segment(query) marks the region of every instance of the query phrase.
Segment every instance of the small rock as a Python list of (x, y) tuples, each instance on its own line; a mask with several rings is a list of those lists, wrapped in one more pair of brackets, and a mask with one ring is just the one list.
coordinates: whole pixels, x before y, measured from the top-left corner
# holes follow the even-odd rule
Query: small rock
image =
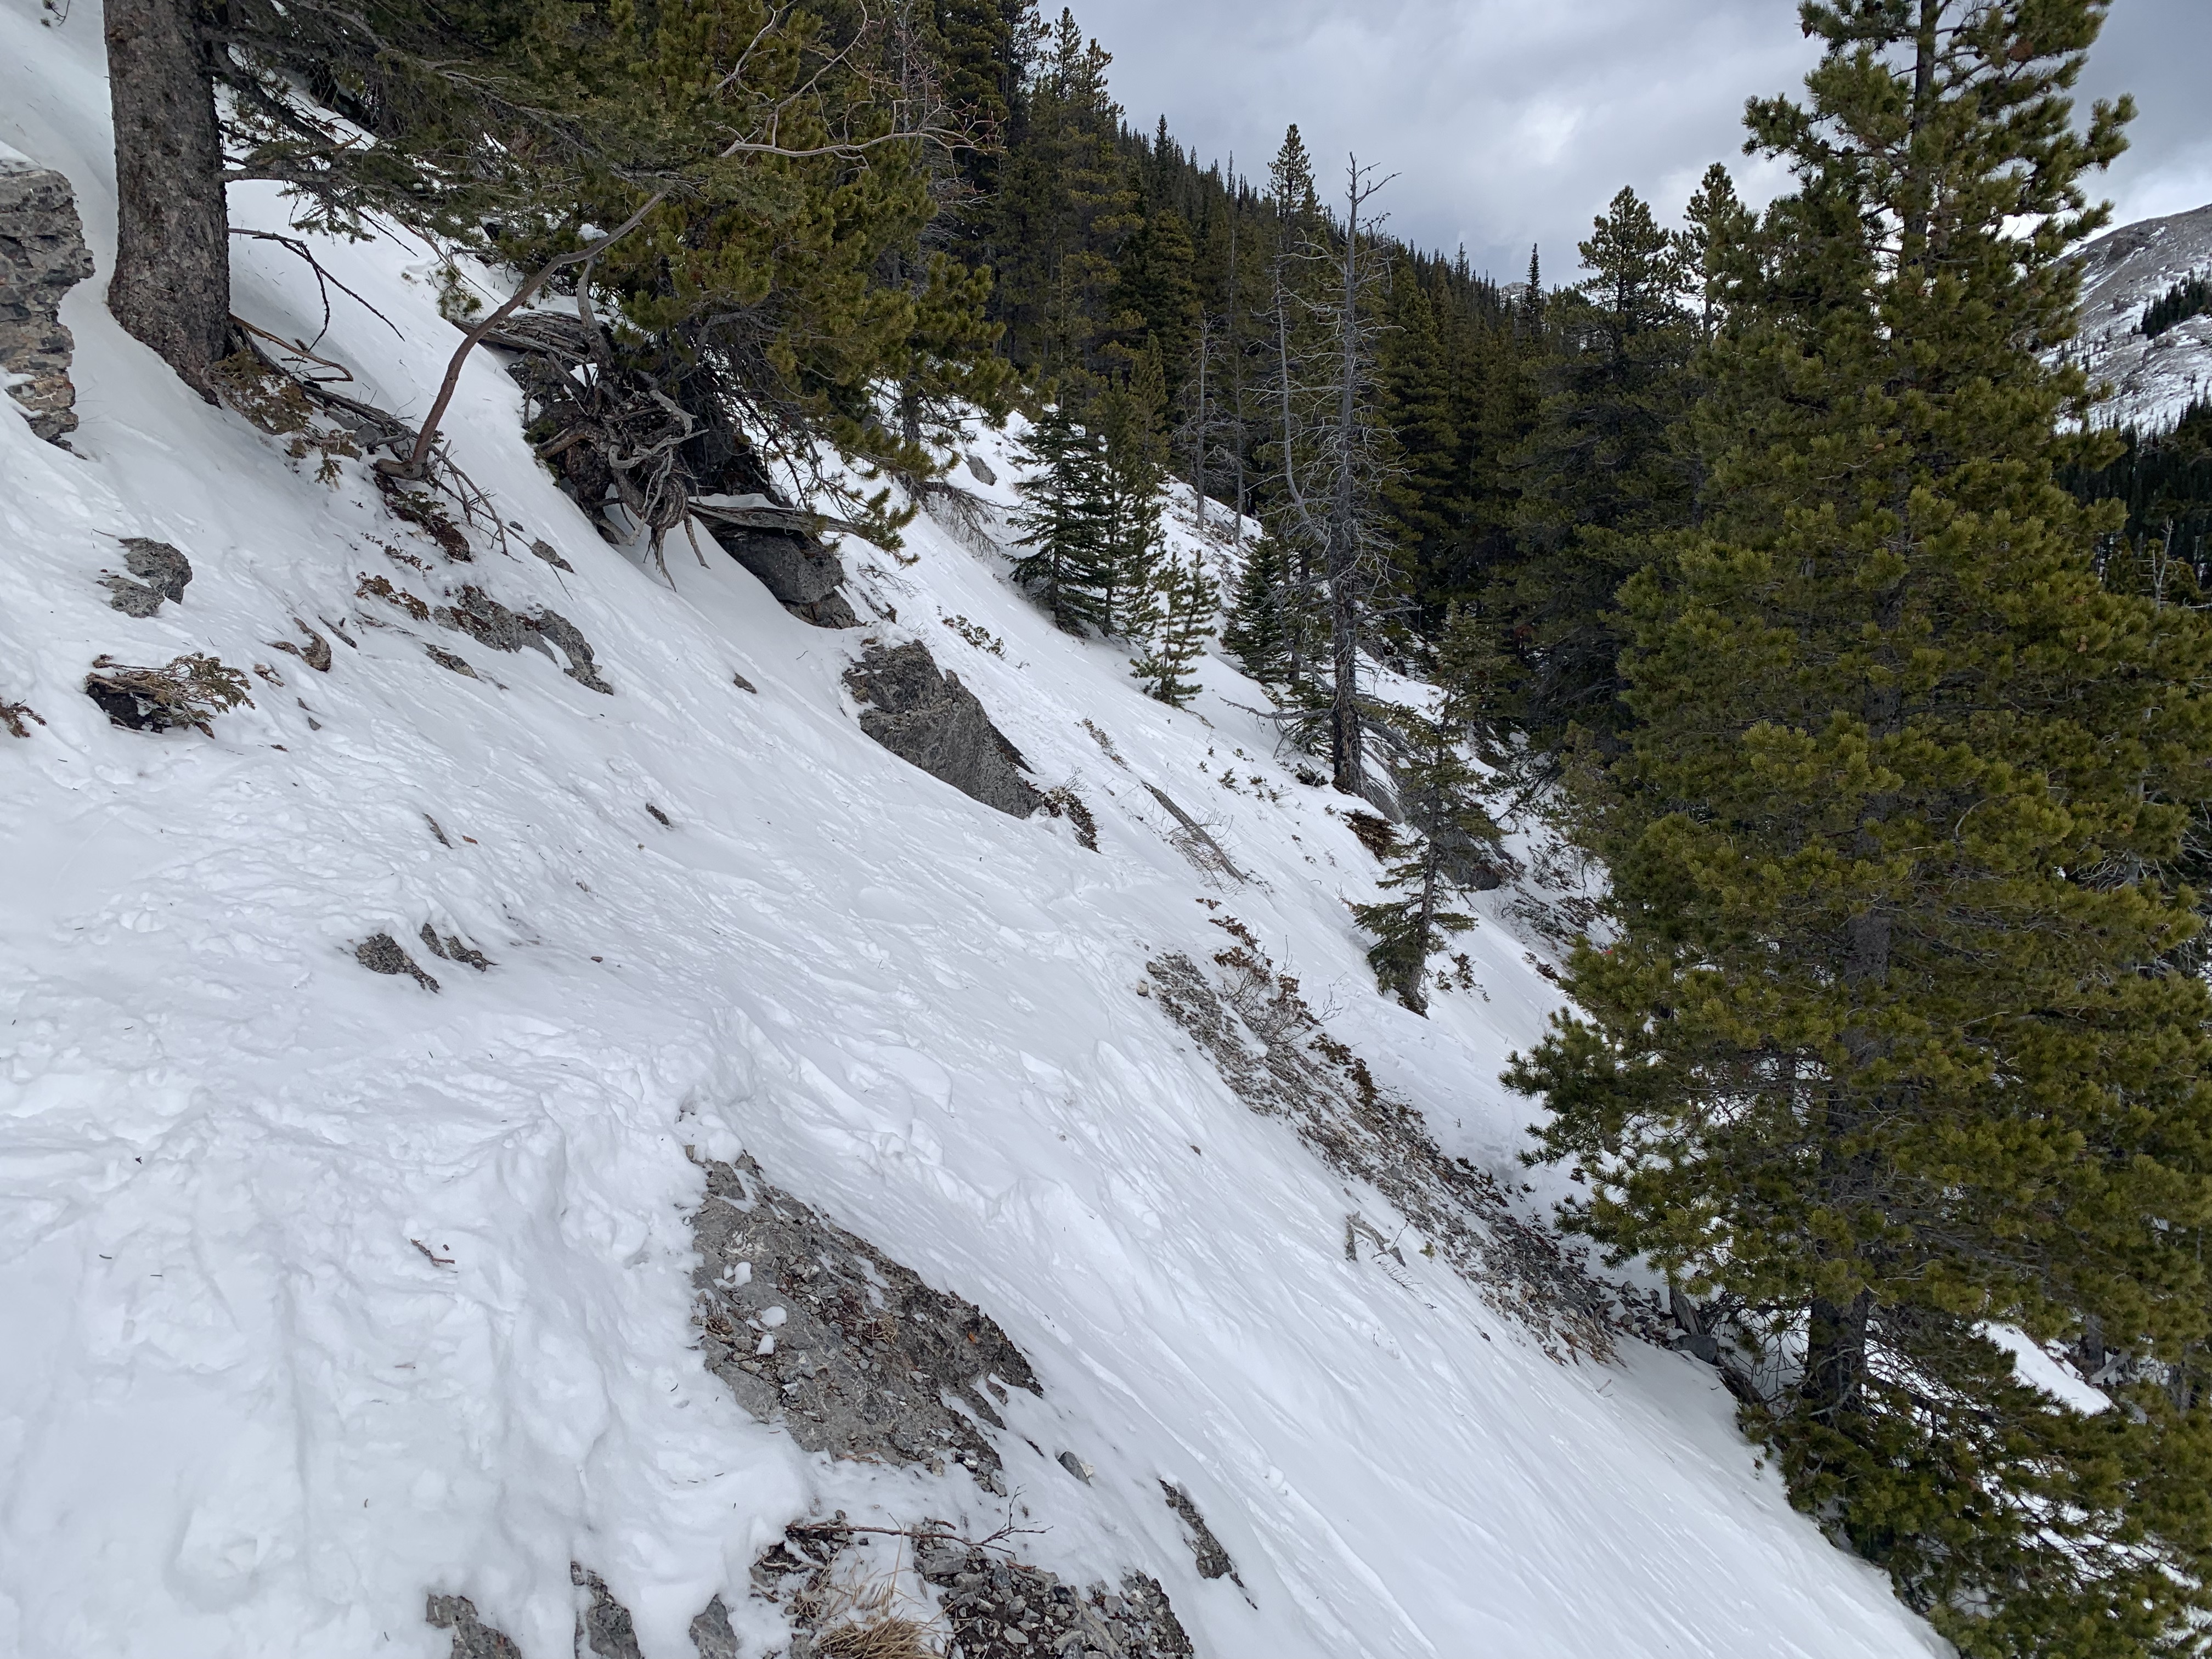
[[(574, 568), (545, 540), (538, 538), (530, 544), (530, 550), (534, 555), (557, 569), (573, 573)], [(714, 1605), (720, 1607), (719, 1599)]]
[(388, 933), (379, 933), (369, 937), (356, 948), (356, 959), (363, 966), (378, 974), (390, 975), (410, 975), (423, 988), (436, 993), (440, 988), (438, 981), (421, 968)]
[(1095, 1474), (1094, 1468), (1071, 1450), (1063, 1450), (1058, 1456), (1056, 1462), (1070, 1474), (1087, 1486), (1091, 1484)]
[(466, 660), (434, 645), (425, 644), (426, 653), (441, 666), (472, 678), (481, 678)]
[(981, 456), (971, 453), (964, 456), (969, 474), (986, 486), (994, 485), (998, 480), (995, 472)]
[(473, 1604), (466, 1596), (432, 1595), (427, 1598), (426, 1621), (434, 1627), (452, 1630), (453, 1633), (449, 1659), (524, 1659), (521, 1650), (501, 1632), (482, 1623)]
[(194, 574), (188, 558), (173, 544), (149, 538), (134, 537), (121, 538), (127, 568), (169, 601), (181, 603), (185, 586), (191, 581)]

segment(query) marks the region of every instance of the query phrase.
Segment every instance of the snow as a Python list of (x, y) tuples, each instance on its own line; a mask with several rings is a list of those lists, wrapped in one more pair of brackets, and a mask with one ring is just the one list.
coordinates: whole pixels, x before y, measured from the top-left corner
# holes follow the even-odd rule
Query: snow
[(2102, 1391), (2090, 1385), (2070, 1364), (2055, 1358), (2019, 1328), (1986, 1322), (1978, 1328), (1982, 1334), (2013, 1356), (2015, 1374), (2019, 1379), (2076, 1412), (2092, 1415), (2110, 1408), (2112, 1401)]
[(2096, 412), (2098, 424), (2157, 429), (2170, 426), (2191, 403), (2212, 396), (2212, 314), (2187, 319), (2148, 339), (2136, 331), (2147, 306), (2189, 274), (2212, 272), (2212, 204), (2189, 212), (2131, 223), (2108, 233), (2085, 246), (2078, 255), (2083, 278), (2081, 335), (2071, 353), (2110, 393)]
[[(793, 1519), (830, 1510), (993, 1528), (1006, 1510), (965, 1479), (830, 1463), (744, 1415), (692, 1347), (688, 1213), (703, 1188), (693, 1158), (752, 1152), (771, 1178), (995, 1318), (1035, 1363), (1042, 1399), (1016, 1395), (1000, 1443), (1031, 1559), (1079, 1582), (1154, 1573), (1206, 1656), (1912, 1655), (1944, 1650), (1872, 1569), (1830, 1547), (1755, 1460), (1710, 1368), (1631, 1344), (1614, 1364), (1559, 1364), (1442, 1266), (1411, 1252), (1398, 1280), (1342, 1257), (1346, 1212), (1396, 1225), (1374, 1193), (1348, 1190), (1281, 1126), (1247, 1112), (1136, 987), (1152, 955), (1216, 949), (1205, 898), (1244, 920), (1385, 1084), (1418, 1103), (1448, 1146), (1511, 1175), (1531, 1108), (1494, 1081), (1557, 1000), (1496, 917), (1462, 940), (1486, 995), (1446, 993), (1424, 1022), (1376, 996), (1344, 901), (1373, 896), (1375, 869), (1330, 804), (1268, 757), (1253, 687), (1213, 660), (1194, 712), (1144, 700), (1119, 650), (1060, 636), (1006, 581), (1004, 562), (922, 520), (900, 562), (848, 542), (854, 592), (900, 620), (843, 635), (793, 620), (733, 562), (671, 545), (672, 585), (601, 541), (528, 456), (514, 387), (487, 353), (464, 374), (450, 428), (461, 465), (574, 573), (485, 547), (458, 574), (383, 510), (356, 463), (326, 487), (236, 416), (204, 406), (106, 316), (99, 276), (69, 296), (82, 425), (68, 453), (0, 417), (0, 696), (45, 717), (23, 741), (0, 736), (0, 832), (11, 880), (0, 919), (0, 1656), (444, 1656), (425, 1592), (462, 1592), (535, 1659), (571, 1652), (577, 1559), (633, 1610), (647, 1659), (689, 1656), (688, 1620), (719, 1589), (753, 1653), (774, 1652), (775, 1619), (744, 1597), (747, 1563)], [(1102, 851), (976, 805), (866, 740), (838, 678), (863, 637), (921, 638), (990, 708), (1045, 784), (1070, 783), (1097, 814)], [(0, 140), (72, 177), (103, 276), (112, 253), (113, 195), (96, 7), (43, 29), (30, 0), (0, 0)], [(423, 251), (384, 240), (319, 250), (399, 331), (339, 296), (321, 353), (353, 367), (367, 400), (419, 414), (452, 347)], [(204, 736), (115, 730), (78, 690), (94, 656), (155, 664), (191, 649), (282, 674)], [(589, 638), (617, 696), (598, 696), (530, 651), (504, 657), (354, 594), (364, 572), (434, 599), (447, 580), (561, 611)], [(110, 611), (95, 580), (129, 534), (174, 542), (197, 572), (185, 600), (140, 622)], [(322, 309), (304, 266), (258, 241), (237, 247), (239, 313), (278, 333), (313, 334)], [(412, 948), (425, 921), (484, 950), (487, 974), (418, 955), (442, 991), (365, 972), (352, 947), (380, 930)], [(1207, 823), (1254, 883), (1214, 889), (1170, 846), (1149, 781)], [(1187, 1486), (1250, 1589), (1199, 1579), (1158, 1480)], [(328, 674), (270, 648), (298, 619), (334, 641)], [(980, 429), (966, 444), (1011, 500), (1012, 441)], [(281, 202), (240, 188), (240, 222), (281, 228)], [(997, 656), (939, 623), (954, 615), (1005, 641)], [(425, 641), (468, 658), (479, 680), (438, 667)]]

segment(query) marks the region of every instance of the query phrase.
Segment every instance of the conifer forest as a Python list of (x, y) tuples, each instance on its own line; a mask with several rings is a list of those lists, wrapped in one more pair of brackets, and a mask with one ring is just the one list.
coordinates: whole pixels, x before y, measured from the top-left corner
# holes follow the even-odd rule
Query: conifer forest
[[(682, 1577), (682, 1617), (655, 1604), (597, 1521), (546, 1547), (580, 1654), (1121, 1656), (1307, 1651), (1275, 1635), (1222, 1636), (1303, 1575), (1207, 1486), (1194, 1429), (1131, 1477), (1161, 1535), (1190, 1543), (1088, 1602), (1024, 1504), (1105, 1504), (1105, 1452), (1032, 1401), (1073, 1391), (1020, 1275), (1050, 1261), (1071, 1285), (1080, 1229), (992, 1255), (998, 1198), (945, 1198), (943, 1172), (1075, 1157), (1092, 1130), (955, 1128), (968, 1073), (924, 1040), (885, 1037), (833, 1090), (813, 1052), (729, 1060), (853, 1007), (915, 1008), (962, 976), (990, 1016), (1173, 1024), (1156, 1042), (1270, 1128), (1352, 1212), (1342, 1259), (1525, 1310), (1547, 1373), (1620, 1364), (1628, 1344), (1689, 1369), (1784, 1522), (1874, 1583), (1895, 1616), (1967, 1659), (2147, 1659), (2212, 1653), (2212, 402), (2117, 419), (2084, 343), (2082, 248), (2113, 227), (2100, 179), (2130, 139), (2134, 101), (2081, 88), (2116, 0), (1768, 0), (1804, 31), (1817, 65), (1798, 87), (1744, 86), (1741, 155), (1715, 160), (1679, 214), (1622, 187), (1571, 246), (1532, 248), (1524, 269), (1401, 240), (1392, 192), (1419, 157), (1319, 155), (1292, 125), (1271, 155), (1202, 155), (1122, 106), (1111, 54), (1075, 12), (1032, 0), (106, 0), (114, 227), (91, 237), (116, 343), (64, 312), (90, 367), (163, 364), (158, 393), (82, 394), (82, 456), (141, 395), (187, 423), (221, 416), (313, 498), (380, 527), (339, 585), (203, 641), (191, 602), (247, 605), (180, 533), (73, 503), (52, 513), (130, 564), (89, 615), (176, 635), (168, 668), (66, 666), (69, 705), (101, 742), (191, 756), (261, 720), (380, 753), (411, 859), (484, 857), (495, 832), (410, 791), (428, 742), (319, 705), (402, 635), (453, 697), (545, 683), (606, 726), (562, 742), (615, 780), (455, 715), (471, 787), (613, 813), (517, 831), (560, 902), (694, 928), (749, 987), (824, 975), (767, 1012), (718, 990), (697, 1078), (641, 1108), (633, 1152), (582, 1132), (562, 1168), (658, 1170), (634, 1212), (672, 1215), (705, 1181), (665, 1300), (694, 1309), (668, 1376), (699, 1374), (759, 1421), (796, 1425), (830, 1363), (775, 1371), (806, 1341), (872, 1401), (909, 1376), (942, 1425), (808, 1453), (972, 1480), (998, 1520), (866, 1524), (873, 1500), (814, 1490), (816, 1519), (758, 1521), (726, 1581)], [(902, 827), (902, 868), (1031, 879), (1005, 815), (1050, 827), (1030, 921), (975, 922), (975, 944), (896, 967), (885, 938), (952, 927), (899, 877), (835, 873), (872, 772), (759, 806), (775, 856), (683, 853), (659, 897), (589, 865), (598, 836), (626, 859), (693, 832), (680, 787), (740, 778), (727, 813), (848, 764), (799, 726), (751, 771), (704, 746), (643, 760), (623, 720), (734, 730), (803, 696), (985, 809), (980, 828)], [(331, 875), (398, 917), (337, 957), (439, 1007), (522, 974), (556, 927), (555, 898), (401, 899), (414, 876)], [(739, 564), (777, 629), (773, 669), (569, 594), (592, 555), (685, 605)], [(567, 1640), (522, 1567), (428, 1583), (441, 1655), (548, 1653)], [(2212, 241), (2112, 328), (2147, 362), (2212, 342)], [(894, 1086), (923, 1103), (881, 1127), (714, 1138), (697, 1100), (829, 1100), (823, 1123)], [(975, 1075), (1008, 1079), (1006, 1125), (1041, 1124), (1089, 1086), (1009, 1036)], [(1082, 920), (1143, 884), (1110, 861), (1142, 822), (1189, 889), (1169, 921)], [(0, 677), (0, 762), (76, 741), (46, 681)], [(443, 320), (403, 400), (348, 338), (403, 349), (383, 295), (419, 294)], [(1572, 1651), (1573, 1592), (1559, 1634), (1330, 1637), (1334, 1652)], [(288, 281), (368, 332), (295, 338), (260, 296)], [(1202, 1173), (1237, 1155), (1192, 1118), (1110, 1153), (1188, 1158)], [(805, 921), (765, 946), (750, 906), (880, 918), (833, 947)], [(398, 1231), (402, 1262), (442, 1285), (469, 1239)], [(1021, 689), (1031, 662), (1068, 651), (1107, 689)], [(673, 944), (634, 1017), (708, 982)], [(1173, 1216), (1170, 1176), (1129, 1176), (1107, 1206)], [(574, 1064), (631, 1079), (676, 1078), (690, 1048)], [(1124, 1033), (1128, 1099), (1182, 1087)], [(1233, 813), (1305, 802), (1262, 855)], [(1246, 1225), (1226, 1188), (1160, 1226)], [(1473, 1373), (1499, 1342), (1437, 1338), (1440, 1374)], [(871, 1526), (907, 1563), (854, 1589)], [(994, 588), (931, 586), (948, 560), (986, 558)], [(769, 1282), (775, 1228), (826, 1231)], [(900, 1349), (927, 1305), (965, 1340)], [(1144, 944), (1090, 991), (1052, 977)], [(1318, 921), (1246, 923), (1304, 887)], [(246, 894), (228, 854), (179, 878)], [(598, 533), (540, 539), (544, 497)], [(1435, 1044), (1483, 1056), (1476, 1071), (1424, 1073)], [(616, 944), (575, 945), (578, 971), (614, 975)], [(289, 786), (238, 822), (289, 823)], [(1119, 1548), (1137, 1524), (1060, 1534)]]

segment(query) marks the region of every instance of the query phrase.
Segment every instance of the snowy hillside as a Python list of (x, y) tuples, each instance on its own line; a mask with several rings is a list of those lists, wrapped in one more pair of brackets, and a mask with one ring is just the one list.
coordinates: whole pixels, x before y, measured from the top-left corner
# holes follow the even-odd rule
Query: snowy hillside
[(2191, 402), (2212, 396), (2212, 314), (2201, 314), (2179, 322), (2152, 338), (2138, 331), (2145, 309), (2180, 280), (2193, 274), (2212, 272), (2212, 204), (2189, 212), (2124, 225), (2088, 244), (2079, 254), (2083, 276), (2082, 328), (2076, 352), (2094, 380), (2109, 386), (2112, 394), (2098, 413), (2099, 422), (2154, 428), (2170, 425)]
[[(0, 410), (0, 701), (30, 711), (0, 744), (0, 1000), (7, 1025), (0, 1102), (0, 1656), (232, 1659), (485, 1652), (448, 1596), (532, 1656), (782, 1652), (792, 1612), (755, 1564), (810, 1519), (986, 1536), (1072, 1586), (1158, 1581), (1195, 1652), (1221, 1659), (1414, 1656), (1899, 1656), (1942, 1650), (1874, 1571), (1828, 1545), (1756, 1463), (1712, 1369), (1624, 1336), (1609, 1357), (1576, 1357), (1455, 1249), (1238, 1097), (1224, 1061), (1169, 1013), (1172, 959), (1211, 964), (1241, 926), (1388, 1094), (1412, 1103), (1449, 1152), (1548, 1194), (1512, 1162), (1529, 1109), (1493, 1080), (1556, 998), (1497, 908), (1465, 942), (1472, 979), (1422, 1021), (1376, 996), (1345, 902), (1373, 896), (1376, 869), (1331, 796), (1272, 757), (1253, 686), (1215, 660), (1193, 712), (1144, 699), (1118, 651), (1054, 633), (983, 539), (919, 520), (900, 557), (846, 545), (858, 630), (810, 627), (711, 544), (671, 544), (669, 575), (603, 542), (530, 457), (514, 385), (486, 352), (465, 373), (453, 431), (458, 460), (497, 505), (461, 565), (387, 508), (357, 459), (327, 483), (235, 414), (204, 406), (104, 312), (113, 197), (96, 9), (43, 29), (30, 0), (0, 0), (0, 140), (71, 178), (100, 272), (68, 299), (81, 426), (64, 451)], [(696, 1253), (763, 1200), (738, 1161), (855, 1239), (841, 1268), (864, 1296), (909, 1268), (1010, 1343), (989, 1407), (923, 1402), (984, 1447), (984, 1458), (836, 1460), (744, 1410), (702, 1343)], [(866, 646), (920, 641), (981, 700), (1044, 788), (1065, 785), (1096, 815), (1096, 852), (1066, 817), (1015, 817), (972, 801), (865, 737), (843, 673)], [(341, 296), (317, 353), (350, 368), (367, 402), (419, 413), (453, 342), (422, 252), (380, 242), (320, 252), (398, 331)], [(198, 732), (117, 727), (82, 690), (96, 658), (151, 666), (196, 652), (245, 672), (251, 699)], [(465, 586), (580, 631), (607, 696), (537, 650), (501, 652), (424, 616)], [(275, 335), (313, 337), (322, 307), (305, 266), (262, 241), (238, 245), (240, 313)], [(191, 562), (183, 598), (136, 617), (109, 604), (128, 537), (171, 544)], [(737, 1357), (810, 1326), (709, 1252), (720, 1307), (755, 1310)], [(979, 431), (956, 481), (1003, 505), (1015, 470), (1007, 435)], [(280, 201), (234, 198), (240, 222), (281, 228)], [(375, 971), (380, 934), (431, 978)], [(915, 1608), (956, 1591), (904, 1577)]]

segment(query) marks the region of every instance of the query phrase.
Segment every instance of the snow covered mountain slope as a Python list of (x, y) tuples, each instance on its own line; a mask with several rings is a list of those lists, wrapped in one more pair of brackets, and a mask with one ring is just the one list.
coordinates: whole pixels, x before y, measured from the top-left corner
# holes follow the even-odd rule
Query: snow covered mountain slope
[[(82, 425), (68, 453), (0, 417), (0, 696), (43, 720), (0, 741), (0, 1655), (192, 1659), (447, 1654), (425, 1595), (462, 1594), (533, 1659), (574, 1652), (580, 1562), (630, 1609), (644, 1659), (692, 1655), (690, 1620), (719, 1593), (748, 1656), (780, 1651), (779, 1618), (748, 1595), (748, 1566), (799, 1517), (1021, 1526), (1020, 1553), (1077, 1583), (1154, 1575), (1200, 1654), (1227, 1659), (1417, 1656), (1900, 1656), (1942, 1650), (1873, 1571), (1827, 1545), (1754, 1461), (1711, 1370), (1631, 1341), (1610, 1362), (1561, 1360), (1405, 1233), (1402, 1261), (1346, 1250), (1347, 1212), (1397, 1236), (1390, 1205), (1332, 1173), (1281, 1121), (1252, 1113), (1140, 987), (1164, 951), (1208, 960), (1232, 914), (1450, 1148), (1508, 1175), (1528, 1109), (1493, 1080), (1557, 999), (1495, 915), (1465, 941), (1476, 981), (1420, 1021), (1375, 995), (1344, 901), (1372, 896), (1376, 868), (1326, 794), (1268, 758), (1251, 687), (1218, 661), (1193, 712), (1142, 698), (1116, 651), (1060, 636), (1006, 581), (1005, 561), (921, 520), (902, 562), (848, 544), (867, 630), (830, 632), (795, 621), (726, 557), (671, 548), (672, 582), (601, 542), (529, 456), (514, 386), (486, 353), (465, 374), (452, 432), (458, 459), (522, 533), (457, 567), (386, 511), (356, 462), (325, 484), (237, 416), (203, 406), (102, 309), (114, 211), (96, 9), (42, 29), (29, 0), (0, 0), (0, 139), (73, 179), (101, 273), (69, 298)], [(1014, 1509), (963, 1474), (830, 1461), (743, 1412), (697, 1350), (690, 1225), (710, 1160), (744, 1151), (777, 1183), (998, 1322), (1036, 1369), (995, 1437)], [(992, 812), (865, 738), (840, 676), (866, 637), (921, 640), (981, 697), (1045, 785), (1067, 783), (1097, 815), (1096, 854), (1061, 821)], [(319, 353), (352, 367), (370, 401), (419, 412), (452, 343), (422, 253), (386, 241), (319, 251), (398, 330), (341, 297)], [(81, 690), (96, 657), (151, 666), (193, 651), (269, 671), (208, 735), (116, 728)], [(613, 694), (414, 617), (363, 580), (434, 603), (469, 581), (514, 610), (550, 606), (582, 631)], [(313, 279), (280, 247), (240, 246), (239, 312), (283, 336), (321, 326)], [(173, 544), (196, 573), (183, 600), (135, 619), (106, 603), (125, 536)], [(488, 956), (483, 972), (414, 951), (441, 988), (367, 971), (356, 949), (378, 933), (412, 949), (425, 925)], [(1200, 1577), (1160, 1481), (1188, 1489), (1243, 1583)], [(1196, 868), (1151, 784), (1204, 821), (1249, 881)], [(981, 432), (975, 444), (1006, 498), (1010, 444)], [(281, 203), (241, 192), (241, 222), (281, 226)]]
[(2212, 313), (2189, 318), (2148, 339), (2137, 330), (2146, 307), (2191, 273), (2212, 273), (2212, 204), (2188, 212), (2124, 225), (2087, 245), (2079, 254), (2083, 278), (2082, 329), (2075, 353), (2095, 380), (2109, 385), (2112, 394), (2097, 412), (2099, 423), (2154, 429), (2171, 425), (2191, 403), (2212, 395)]

